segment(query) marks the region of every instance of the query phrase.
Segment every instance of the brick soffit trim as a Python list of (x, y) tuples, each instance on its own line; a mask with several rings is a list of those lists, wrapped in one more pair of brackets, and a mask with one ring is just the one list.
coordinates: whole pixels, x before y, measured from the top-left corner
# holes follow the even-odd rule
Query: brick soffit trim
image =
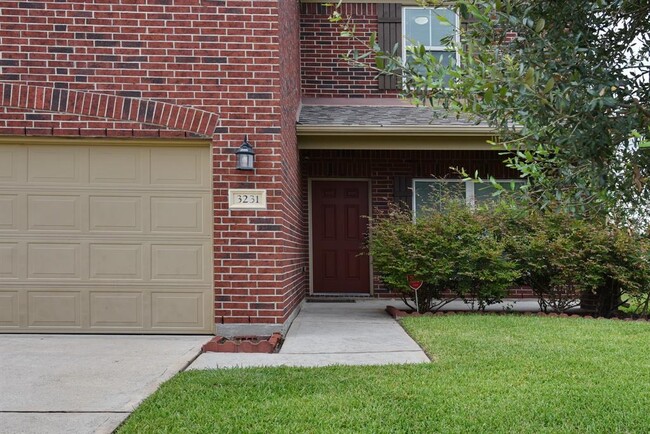
[(212, 137), (219, 122), (218, 114), (202, 110), (159, 101), (90, 92), (11, 83), (0, 83), (0, 107), (26, 109), (68, 114), (121, 121), (128, 121), (157, 126), (189, 132), (204, 137)]

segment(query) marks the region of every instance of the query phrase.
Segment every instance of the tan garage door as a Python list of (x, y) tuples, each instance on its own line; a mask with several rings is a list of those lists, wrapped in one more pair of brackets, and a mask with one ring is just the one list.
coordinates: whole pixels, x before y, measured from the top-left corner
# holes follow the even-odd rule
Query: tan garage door
[(213, 333), (211, 261), (211, 204), (209, 146), (182, 146), (34, 145), (0, 145), (0, 332), (141, 333)]

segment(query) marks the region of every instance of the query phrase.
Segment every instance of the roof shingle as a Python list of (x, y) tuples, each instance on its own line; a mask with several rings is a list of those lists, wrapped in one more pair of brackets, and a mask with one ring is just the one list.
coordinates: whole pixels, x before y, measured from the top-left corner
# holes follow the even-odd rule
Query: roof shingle
[(461, 118), (457, 118), (453, 115), (426, 107), (406, 106), (363, 106), (329, 105), (306, 105), (301, 108), (298, 124), (302, 125), (317, 126), (331, 125), (342, 126), (428, 126), (469, 126), (476, 125), (476, 122)]

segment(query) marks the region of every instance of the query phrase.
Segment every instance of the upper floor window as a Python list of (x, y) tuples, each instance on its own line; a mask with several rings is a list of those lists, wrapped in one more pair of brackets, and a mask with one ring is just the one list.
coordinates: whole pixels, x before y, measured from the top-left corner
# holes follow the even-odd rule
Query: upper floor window
[(402, 7), (402, 29), (403, 33), (402, 48), (402, 58), (404, 62), (408, 62), (408, 47), (423, 45), (426, 51), (434, 55), (440, 60), (443, 65), (448, 66), (452, 63), (452, 59), (454, 59), (454, 64), (458, 64), (457, 53), (449, 50), (446, 46), (446, 39), (452, 37), (458, 37), (456, 30), (458, 28), (459, 20), (457, 15), (454, 11), (444, 8), (436, 8)]
[[(408, 62), (407, 53), (407, 47), (421, 44), (431, 53), (448, 66), (453, 58), (458, 65), (458, 56), (452, 51), (448, 51), (445, 42), (445, 37), (454, 37), (457, 43), (460, 39), (457, 32), (460, 22), (458, 15), (452, 10), (447, 8), (404, 7), (399, 3), (381, 3), (376, 4), (378, 21), (377, 42), (384, 52), (401, 55), (404, 62)], [(402, 85), (396, 74), (380, 74), (378, 78), (378, 89), (400, 89)], [(443, 21), (438, 17), (444, 17)]]

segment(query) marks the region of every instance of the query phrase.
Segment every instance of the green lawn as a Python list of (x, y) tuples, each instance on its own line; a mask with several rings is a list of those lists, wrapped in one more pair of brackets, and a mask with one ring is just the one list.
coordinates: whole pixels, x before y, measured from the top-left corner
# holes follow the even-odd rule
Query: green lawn
[(133, 414), (119, 432), (144, 432), (315, 433), (319, 432), (416, 433), (498, 433), (505, 432), (650, 433), (650, 324), (646, 323), (523, 316), (496, 316), (456, 315), (404, 319), (402, 324), (436, 361), (432, 364), (408, 366), (238, 369), (182, 373), (164, 385)]

